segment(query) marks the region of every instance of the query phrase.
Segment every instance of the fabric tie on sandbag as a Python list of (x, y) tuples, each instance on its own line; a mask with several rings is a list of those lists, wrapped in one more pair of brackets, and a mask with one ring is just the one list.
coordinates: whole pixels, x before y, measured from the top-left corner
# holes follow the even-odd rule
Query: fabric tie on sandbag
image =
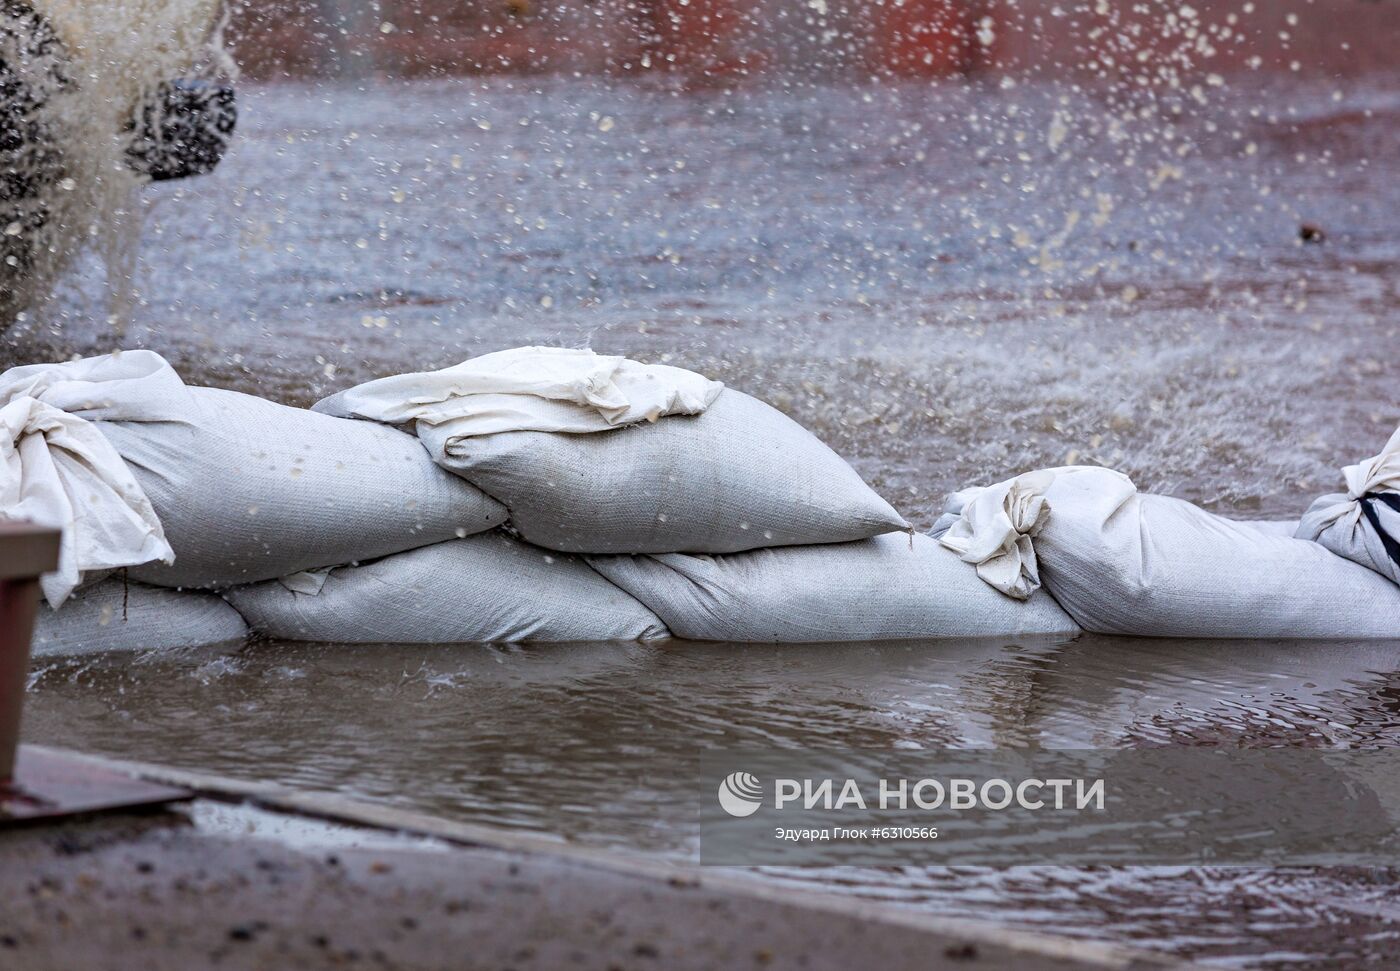
[(941, 520), (934, 534), (941, 544), (957, 553), (963, 561), (975, 564), (978, 576), (997, 590), (1022, 601), (1041, 586), (1032, 540), (1039, 532), (1050, 511), (1042, 493), (1053, 478), (1052, 472), (1033, 472), (990, 487), (962, 490), (949, 496), (944, 513), (950, 521)]
[(62, 529), (60, 568), (40, 580), (47, 601), (57, 609), (90, 572), (173, 560), (174, 554), (155, 509), (123, 458), (93, 422), (111, 418), (178, 421), (184, 408), (186, 386), (163, 359), (150, 351), (136, 350), (69, 362), (15, 367), (0, 377), (0, 516)]
[(681, 368), (643, 364), (618, 356), (602, 356), (590, 350), (531, 346), (487, 354), (439, 371), (403, 374), (379, 379), (332, 395), (315, 404), (312, 410), (340, 417), (353, 417), (394, 424), (416, 421), (436, 429), (431, 441), (441, 450), (434, 458), (458, 453), (464, 439), (501, 432), (528, 431), (592, 433), (672, 415), (692, 415), (704, 412), (723, 388), (722, 384)]
[(1342, 470), (1347, 492), (1325, 495), (1315, 500), (1302, 517), (1295, 535), (1301, 539), (1316, 541), (1334, 553), (1361, 564), (1400, 585), (1400, 431), (1399, 427), (1379, 454)]
[(1072, 466), (1028, 472), (988, 487), (974, 487), (956, 492), (949, 496), (942, 515), (931, 533), (941, 544), (957, 553), (963, 561), (974, 564), (979, 577), (996, 589), (1014, 598), (1024, 600), (1041, 586), (1037, 557), (1033, 542), (1053, 512), (1045, 494), (1057, 477), (1088, 471), (1097, 474), (1106, 472), (1119, 478), (1115, 494), (1128, 495), (1136, 490), (1130, 480), (1118, 473), (1093, 467)]

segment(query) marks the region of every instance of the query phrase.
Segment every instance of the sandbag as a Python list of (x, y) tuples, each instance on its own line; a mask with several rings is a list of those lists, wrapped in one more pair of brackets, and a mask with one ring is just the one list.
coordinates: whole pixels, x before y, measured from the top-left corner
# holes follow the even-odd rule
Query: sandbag
[(850, 543), (765, 549), (724, 556), (663, 555), (588, 557), (589, 564), (655, 612), (678, 638), (747, 642), (812, 642), (1078, 633), (1078, 626), (1042, 590), (1021, 602), (991, 589), (958, 556), (924, 535), (885, 535)]
[(1299, 524), (1298, 520), (1232, 520), (1242, 528), (1249, 528), (1268, 535), (1287, 537), (1291, 537), (1296, 534)]
[(193, 648), (243, 640), (249, 629), (239, 614), (219, 596), (201, 592), (172, 590), (111, 578), (78, 588), (57, 611), (42, 604), (38, 609), (32, 643), (33, 657), (66, 656), (104, 652)]
[(1128, 478), (1104, 468), (1058, 469), (1043, 494), (1050, 511), (1034, 540), (1040, 577), (1048, 591), (1084, 629), (1098, 633), (1201, 638), (1333, 638), (1400, 637), (1400, 589), (1376, 573), (1330, 552), (1319, 544), (1282, 535), (1274, 528), (1232, 521), (1173, 497), (1139, 494)]
[(176, 558), (171, 565), (152, 563), (130, 569), (131, 578), (170, 587), (216, 588), (273, 578), (301, 570), (369, 559), (490, 529), (506, 519), (506, 509), (466, 482), (437, 468), (412, 436), (386, 426), (323, 415), (227, 390), (184, 387), (180, 420), (148, 421), (102, 420), (95, 424), (127, 463), (157, 513)]
[(181, 417), (186, 387), (164, 359), (153, 352), (138, 350), (64, 362), (18, 366), (0, 373), (0, 519), (26, 521), (62, 531), (58, 569), (45, 575), (40, 582), (49, 605), (56, 608), (91, 574), (155, 560), (171, 562), (174, 555), (151, 503), (120, 455), (89, 419), (105, 416), (139, 417), (143, 420), (175, 420)]
[(418, 435), (440, 463), (508, 506), (513, 527), (529, 542), (554, 550), (590, 553), (736, 552), (762, 547), (841, 542), (910, 528), (892, 507), (869, 488), (843, 459), (801, 426), (764, 403), (732, 389), (724, 389), (701, 415), (675, 415), (658, 421), (588, 434), (506, 432), (467, 439), (452, 453), (445, 449), (446, 426), (419, 426)]
[(1321, 496), (1307, 509), (1295, 533), (1299, 538), (1316, 541), (1333, 552), (1373, 570), (1395, 583), (1400, 584), (1400, 429), (1397, 429), (1379, 454), (1342, 470), (1347, 492)]
[(300, 577), (232, 589), (225, 595), (256, 631), (281, 639), (369, 643), (435, 643), (533, 641), (635, 640), (667, 637), (665, 625), (648, 609), (589, 568), (581, 559), (535, 548), (498, 531), (400, 553), (371, 563), (334, 569), (319, 579)]

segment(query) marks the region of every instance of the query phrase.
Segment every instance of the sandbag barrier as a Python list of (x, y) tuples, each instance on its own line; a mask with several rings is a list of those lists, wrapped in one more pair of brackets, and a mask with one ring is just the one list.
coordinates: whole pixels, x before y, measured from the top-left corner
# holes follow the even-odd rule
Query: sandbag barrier
[(788, 642), (1099, 633), (1191, 637), (1400, 637), (1400, 593), (1390, 520), (1400, 479), (1400, 433), (1372, 460), (1344, 470), (1349, 492), (1320, 499), (1299, 524), (1230, 521), (1171, 497), (1140, 495), (1125, 476), (1097, 467), (1044, 470), (954, 495), (931, 536), (919, 535), (832, 450), (770, 405), (689, 372), (568, 349), (518, 347), (437, 372), (402, 375), (346, 390), (305, 411), (231, 391), (186, 386), (157, 354), (139, 350), (0, 374), (0, 427), (10, 433), (0, 472), (0, 516), (32, 519), (65, 529), (65, 550), (35, 637), (36, 654), (191, 646), (240, 640), (249, 632), (285, 640), (422, 643), (685, 639)]

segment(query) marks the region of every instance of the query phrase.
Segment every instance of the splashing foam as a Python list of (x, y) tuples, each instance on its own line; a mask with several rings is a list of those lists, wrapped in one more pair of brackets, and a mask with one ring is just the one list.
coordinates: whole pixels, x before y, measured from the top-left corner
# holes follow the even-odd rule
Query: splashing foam
[(0, 329), (28, 307), (42, 304), (73, 259), (88, 246), (98, 251), (107, 269), (109, 321), (120, 331), (129, 319), (142, 208), (135, 192), (149, 179), (127, 164), (134, 117), (152, 100), (162, 81), (178, 77), (232, 76), (235, 68), (222, 43), (223, 0), (1, 0), (0, 5), (0, 59), (6, 67), (0, 84), (22, 95), (9, 101), (3, 127), (18, 135), (1, 146), (4, 185), (0, 187), (0, 202), (8, 218), (0, 229)]

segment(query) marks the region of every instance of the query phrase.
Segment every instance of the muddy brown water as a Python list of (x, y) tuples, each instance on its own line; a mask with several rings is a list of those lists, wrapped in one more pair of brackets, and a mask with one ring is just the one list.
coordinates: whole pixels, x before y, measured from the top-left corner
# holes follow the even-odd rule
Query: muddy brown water
[[(689, 643), (431, 647), (264, 644), (233, 652), (42, 661), (35, 665), (25, 732), (31, 740), (379, 800), (451, 818), (541, 833), (595, 846), (693, 859), (699, 834), (692, 764), (700, 752), (739, 745), (874, 749), (986, 746), (1109, 747), (1137, 745), (1390, 746), (1400, 740), (1400, 643), (1231, 643), (1084, 638), (1064, 643), (947, 642), (782, 646)], [(912, 867), (766, 870), (761, 878), (885, 900), (903, 906), (1095, 938), (1132, 941), (1234, 967), (1380, 967), (1400, 946), (1400, 874), (1384, 868), (1030, 867), (1009, 869)]]
[[(1400, 80), (1271, 80), (1150, 94), (1029, 84), (790, 86), (722, 93), (528, 79), (245, 87), (239, 141), (215, 176), (153, 189), (139, 255), (141, 298), (121, 337), (106, 320), (99, 267), (74, 277), (56, 303), (0, 336), (0, 364), (142, 345), (166, 353), (190, 379), (304, 403), (355, 381), (527, 342), (580, 344), (695, 367), (774, 402), (832, 444), (911, 520), (928, 525), (948, 489), (1066, 461), (1110, 463), (1139, 483), (1248, 518), (1296, 516), (1313, 496), (1337, 487), (1339, 467), (1376, 451), (1398, 420)], [(35, 669), (25, 732), (33, 741), (338, 791), (459, 818), (680, 858), (694, 853), (695, 825), (674, 768), (706, 747), (744, 741), (785, 746), (1148, 745), (1392, 746), (1398, 740), (1400, 643), (1169, 643), (1086, 636), (1066, 643), (920, 643), (783, 647), (697, 644), (443, 647), (258, 645), (223, 653), (43, 661)], [(1386, 968), (1400, 949), (1400, 894), (1393, 871), (1376, 869), (1028, 868), (1008, 871), (912, 868), (762, 873), (920, 908), (1156, 947), (1234, 967)], [(1301, 224), (1320, 227), (1326, 241), (1304, 243)]]

